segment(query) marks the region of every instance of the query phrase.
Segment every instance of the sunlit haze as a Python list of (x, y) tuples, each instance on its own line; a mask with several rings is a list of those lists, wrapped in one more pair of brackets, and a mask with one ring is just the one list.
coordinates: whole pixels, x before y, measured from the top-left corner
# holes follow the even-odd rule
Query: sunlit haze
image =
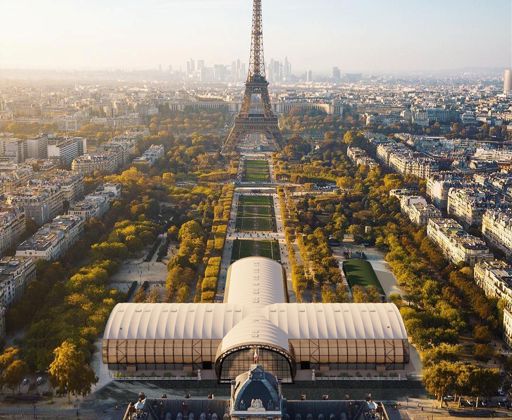
[[(511, 39), (512, 3), (508, 0), (402, 0), (388, 1), (366, 0), (268, 0), (263, 2), (265, 51), (267, 60), (274, 58), (283, 60), (286, 55), (296, 70), (311, 70), (328, 73), (333, 66), (338, 66), (344, 71), (394, 72), (444, 70), (471, 68), (500, 68), (511, 66)], [(237, 59), (247, 62), (250, 36), (251, 0), (0, 0), (2, 23), (0, 27), (0, 69), (144, 69), (171, 66), (179, 71), (190, 58), (205, 60), (209, 65), (220, 63), (228, 64)]]

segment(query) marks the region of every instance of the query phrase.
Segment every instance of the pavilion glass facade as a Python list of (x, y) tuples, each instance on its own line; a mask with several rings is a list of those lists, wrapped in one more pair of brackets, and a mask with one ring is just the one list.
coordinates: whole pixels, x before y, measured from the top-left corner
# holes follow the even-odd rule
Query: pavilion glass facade
[[(226, 355), (222, 355), (220, 359), (217, 363), (217, 375), (220, 382), (230, 382), (239, 375), (248, 371), (254, 362), (253, 356), (255, 351), (253, 346), (243, 346), (238, 349), (231, 351)], [(258, 346), (258, 364), (262, 365), (264, 370), (271, 373), (284, 383), (289, 383), (293, 382), (294, 371), (291, 360), (281, 351), (277, 349), (263, 348)]]

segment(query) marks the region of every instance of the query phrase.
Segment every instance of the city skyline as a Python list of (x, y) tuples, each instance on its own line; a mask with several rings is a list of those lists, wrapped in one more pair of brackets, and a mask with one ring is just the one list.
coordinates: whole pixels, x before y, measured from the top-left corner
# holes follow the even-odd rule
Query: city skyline
[[(511, 3), (504, 0), (494, 1), (491, 8), (484, 2), (455, 0), (446, 4), (438, 0), (430, 3), (397, 1), (392, 4), (366, 0), (362, 2), (323, 0), (314, 3), (284, 1), (263, 3), (265, 59), (288, 57), (297, 73), (308, 70), (328, 74), (335, 65), (343, 71), (394, 72), (438, 71), (471, 68), (502, 68), (511, 66)], [(229, 64), (238, 58), (246, 62), (249, 39), (248, 24), (250, 20), (251, 2), (228, 0), (161, 1), (155, 0), (142, 4), (134, 0), (122, 3), (116, 0), (105, 2), (71, 2), (43, 0), (39, 2), (3, 0), (3, 11), (5, 19), (0, 45), (0, 69), (24, 68), (29, 69), (143, 69), (173, 66), (177, 70), (185, 70), (185, 62), (192, 57), (200, 58), (211, 64)], [(19, 31), (18, 27), (21, 17), (29, 30)], [(231, 22), (222, 26), (217, 22)]]

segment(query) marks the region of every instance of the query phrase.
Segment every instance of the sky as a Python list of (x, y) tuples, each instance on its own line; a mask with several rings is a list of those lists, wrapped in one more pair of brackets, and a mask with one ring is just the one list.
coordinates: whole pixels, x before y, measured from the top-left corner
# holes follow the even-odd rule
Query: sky
[[(294, 72), (309, 70), (328, 73), (333, 66), (338, 66), (342, 71), (391, 72), (433, 71), (472, 68), (502, 68), (512, 66), (512, 0), (263, 0), (265, 60), (289, 58)], [(247, 63), (250, 43), (251, 0), (0, 0), (0, 69), (146, 69), (172, 65), (174, 69), (184, 68), (188, 58), (204, 59), (208, 65), (227, 64), (238, 58)]]

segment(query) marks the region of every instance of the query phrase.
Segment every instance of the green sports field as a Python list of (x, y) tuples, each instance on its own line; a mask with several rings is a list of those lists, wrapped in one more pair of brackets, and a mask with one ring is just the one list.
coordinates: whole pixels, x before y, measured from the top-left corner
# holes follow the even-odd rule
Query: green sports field
[(252, 256), (260, 256), (270, 258), (280, 262), (280, 256), (279, 245), (277, 241), (264, 240), (260, 241), (256, 240), (234, 240), (231, 259), (231, 263), (239, 259)]
[(271, 196), (258, 196), (240, 195), (238, 205), (236, 223), (236, 229), (240, 231), (276, 231), (276, 226), (274, 214), (273, 200)]
[(373, 286), (383, 295), (385, 294), (383, 289), (377, 277), (373, 268), (369, 262), (361, 259), (351, 259), (343, 262), (343, 269), (348, 283), (351, 288), (356, 285), (364, 287)]
[(270, 181), (270, 176), (268, 162), (265, 160), (244, 160), (244, 169), (242, 181), (245, 182), (260, 182), (264, 183)]

